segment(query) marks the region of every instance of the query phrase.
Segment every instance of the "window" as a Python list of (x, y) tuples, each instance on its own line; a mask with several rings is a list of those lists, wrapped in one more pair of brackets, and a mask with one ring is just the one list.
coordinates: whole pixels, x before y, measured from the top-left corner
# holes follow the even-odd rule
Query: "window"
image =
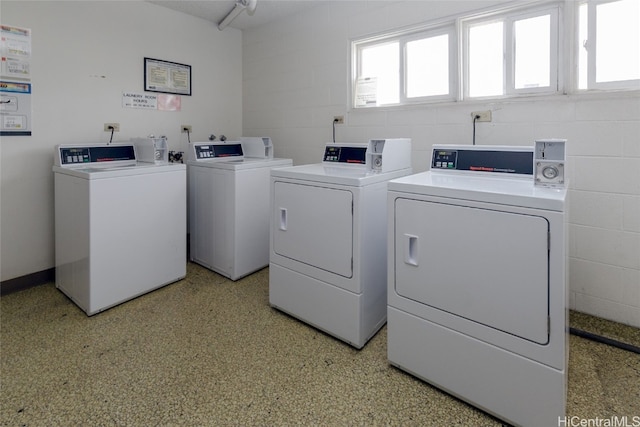
[(407, 98), (416, 98), (446, 95), (450, 94), (449, 79), (450, 70), (449, 67), (449, 34), (442, 35), (410, 41), (406, 45), (406, 94)]
[(578, 14), (578, 44), (576, 48), (578, 52), (578, 89), (640, 88), (640, 33), (639, 29), (640, 15), (640, 2), (636, 0), (618, 0), (616, 1), (588, 1), (580, 4)]
[[(574, 1), (549, 0), (542, 1), (512, 2), (504, 8), (470, 16), (462, 16), (451, 22), (441, 21), (432, 25), (405, 30), (353, 42), (352, 89), (354, 107), (391, 106), (441, 101), (461, 101), (470, 99), (510, 97), (537, 94), (556, 94), (573, 90), (606, 89), (640, 89), (640, 0), (578, 0)], [(567, 23), (562, 10), (567, 7), (575, 7), (577, 32), (573, 38), (573, 23)], [(575, 87), (562, 87), (565, 80), (575, 82)], [(568, 41), (576, 38), (577, 42), (568, 52)], [(569, 64), (575, 67), (569, 71)]]
[(364, 47), (360, 53), (360, 57), (361, 71), (360, 76), (368, 81), (373, 80), (375, 83), (375, 95), (373, 99), (377, 105), (396, 104), (399, 102), (399, 94), (398, 90), (400, 82), (399, 73), (400, 49), (399, 42), (389, 42)]
[(464, 96), (470, 98), (500, 96), (533, 93), (554, 93), (558, 91), (558, 7), (547, 8), (540, 10), (509, 12), (484, 18), (462, 21), (466, 66), (464, 76)]
[(504, 79), (503, 22), (496, 22), (469, 27), (469, 51), (467, 59), (468, 63), (468, 93), (470, 97), (503, 95), (504, 91), (503, 83)]
[[(515, 90), (539, 87), (550, 87), (552, 74), (551, 53), (552, 44), (551, 39), (551, 18), (550, 14), (514, 21), (514, 49), (515, 53), (514, 64)], [(554, 48), (557, 43), (554, 39)]]
[(449, 26), (432, 29), (422, 30), (377, 39), (354, 42), (353, 47), (355, 54), (354, 91), (354, 102), (356, 107), (399, 105), (442, 99), (455, 99), (455, 92), (454, 88), (456, 67), (455, 62), (455, 28), (453, 22)]

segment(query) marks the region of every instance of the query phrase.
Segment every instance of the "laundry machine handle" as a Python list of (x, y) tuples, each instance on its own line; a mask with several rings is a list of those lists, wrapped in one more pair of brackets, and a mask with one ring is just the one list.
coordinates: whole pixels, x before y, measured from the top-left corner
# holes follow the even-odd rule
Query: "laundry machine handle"
[(404, 262), (409, 265), (418, 266), (418, 236), (408, 234), (404, 234)]
[(280, 207), (282, 208), (279, 208), (280, 213), (279, 217), (280, 221), (279, 229), (283, 231), (287, 231), (287, 210), (288, 209)]

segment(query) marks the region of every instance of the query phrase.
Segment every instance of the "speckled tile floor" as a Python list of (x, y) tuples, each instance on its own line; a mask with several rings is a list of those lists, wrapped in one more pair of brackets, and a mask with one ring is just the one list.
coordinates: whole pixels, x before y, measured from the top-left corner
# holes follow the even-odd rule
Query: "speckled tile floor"
[[(268, 272), (267, 268), (235, 283), (194, 264), (188, 264), (188, 278), (89, 318), (50, 283), (5, 296), (0, 301), (1, 315), (0, 426), (124, 426), (295, 425), (498, 426), (501, 422), (389, 365), (386, 358), (386, 326), (360, 352), (268, 306)], [(568, 401), (568, 415), (583, 418), (626, 416), (640, 416), (640, 355), (571, 335)], [(575, 313), (577, 326), (605, 323), (604, 330), (615, 330), (616, 338), (640, 345), (640, 331)]]

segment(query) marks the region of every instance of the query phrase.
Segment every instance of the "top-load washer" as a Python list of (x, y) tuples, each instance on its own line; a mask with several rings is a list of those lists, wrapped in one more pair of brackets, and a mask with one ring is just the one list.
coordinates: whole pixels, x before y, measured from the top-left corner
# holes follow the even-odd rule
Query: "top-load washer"
[(272, 208), (269, 283), (269, 299), (272, 306), (360, 349), (386, 322), (386, 183), (391, 179), (410, 174), (411, 139), (386, 139), (360, 144), (331, 143), (326, 145), (322, 163), (272, 170), (271, 175)]
[(143, 163), (138, 161), (134, 144), (86, 145), (66, 144), (55, 147), (53, 172), (55, 185), (55, 252), (56, 286), (89, 315), (94, 314), (157, 288), (184, 278), (186, 274), (186, 166), (181, 164), (165, 164)]
[(566, 189), (535, 186), (533, 178), (533, 147), (473, 146), (443, 146), (434, 146), (430, 171), (394, 180), (389, 183), (388, 202), (388, 356), (390, 363), (514, 425), (535, 426), (556, 425), (565, 414), (567, 375), (567, 238)]
[[(273, 148), (270, 138), (245, 138), (241, 141), (207, 142), (196, 142), (191, 145), (188, 162), (190, 259), (232, 280), (238, 279), (267, 266), (269, 262), (269, 231), (270, 199), (269, 194), (270, 172), (272, 168), (292, 166), (292, 159), (273, 158)], [(256, 157), (251, 158), (245, 157), (245, 151)]]

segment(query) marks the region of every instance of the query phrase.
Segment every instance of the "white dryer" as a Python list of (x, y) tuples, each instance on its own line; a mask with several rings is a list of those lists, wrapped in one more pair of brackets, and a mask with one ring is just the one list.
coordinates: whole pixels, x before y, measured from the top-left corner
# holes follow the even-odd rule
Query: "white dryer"
[(272, 199), (269, 286), (269, 299), (272, 306), (360, 349), (386, 322), (386, 192), (388, 180), (412, 173), (410, 163), (411, 143), (409, 139), (371, 140), (368, 144), (326, 144), (322, 163), (278, 169), (271, 172), (271, 191)]
[(388, 358), (390, 363), (512, 424), (530, 426), (556, 425), (565, 412), (568, 350), (567, 327), (567, 240), (566, 189), (533, 186), (533, 147), (451, 146), (434, 146), (430, 171), (390, 181), (388, 196)]
[(113, 144), (109, 145), (60, 145), (55, 148), (53, 172), (55, 185), (55, 252), (56, 286), (89, 315), (92, 315), (160, 287), (184, 278), (186, 274), (186, 165), (137, 163), (134, 144)]
[[(206, 142), (196, 142), (191, 145), (188, 162), (190, 256), (191, 260), (233, 280), (238, 279), (267, 266), (269, 261), (270, 172), (272, 168), (292, 166), (292, 159), (272, 158), (272, 146), (269, 138), (252, 138), (244, 141)], [(256, 156), (263, 157), (247, 158), (243, 155), (245, 147)]]

